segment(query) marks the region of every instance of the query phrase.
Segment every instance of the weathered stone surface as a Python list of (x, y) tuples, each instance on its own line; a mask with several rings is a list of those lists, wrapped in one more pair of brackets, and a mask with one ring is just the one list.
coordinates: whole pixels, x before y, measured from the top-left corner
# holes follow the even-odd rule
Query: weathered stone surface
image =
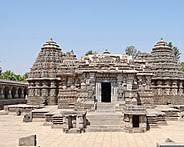
[(26, 113), (28, 114), (25, 114), (23, 118), (23, 122), (32, 122), (32, 114), (30, 113)]
[[(62, 51), (57, 43), (51, 39), (43, 45), (38, 56), (29, 73), (29, 79), (28, 77), (29, 87), (28, 104), (41, 105), (58, 105), (58, 109), (73, 109), (77, 111), (83, 110), (88, 112), (93, 111), (102, 112), (114, 111), (118, 110), (122, 112), (124, 117), (124, 128), (130, 132), (144, 132), (147, 127), (146, 117), (148, 117), (149, 122), (153, 124), (161, 124), (165, 122), (165, 117), (177, 119), (179, 117), (176, 111), (163, 111), (167, 116), (158, 115), (152, 116), (150, 115), (146, 116), (146, 109), (153, 109), (155, 105), (184, 104), (184, 74), (180, 69), (180, 65), (174, 53), (173, 47), (168, 43), (162, 40), (161, 40), (155, 44), (150, 54), (140, 54), (135, 58), (130, 58), (130, 56), (119, 54), (113, 54), (106, 50), (101, 54), (86, 55), (80, 59), (77, 59), (73, 51), (65, 53)], [(52, 118), (53, 126), (63, 127), (62, 120), (65, 125), (65, 117), (56, 117), (52, 117), (46, 116), (48, 120)], [(42, 112), (38, 110), (33, 111), (33, 118), (45, 118), (45, 114), (49, 112)], [(114, 107), (105, 106), (97, 107), (102, 103), (108, 103)], [(72, 118), (71, 124), (76, 125), (76, 119), (73, 119), (74, 116), (67, 116)], [(65, 128), (66, 132), (72, 128)]]
[(86, 112), (84, 111), (62, 111), (61, 113), (63, 117), (63, 132), (68, 133), (80, 133), (85, 132), (86, 122)]
[(177, 143), (169, 138), (168, 137), (165, 141), (165, 143), (157, 143), (157, 147), (184, 147), (184, 144), (178, 143)]
[(16, 115), (19, 116), (20, 116), (22, 112), (20, 108), (17, 108), (16, 111)]
[(0, 110), (0, 115), (8, 115), (8, 111), (2, 110)]
[(32, 136), (23, 137), (19, 139), (19, 146), (36, 146), (37, 144), (36, 135), (30, 135)]

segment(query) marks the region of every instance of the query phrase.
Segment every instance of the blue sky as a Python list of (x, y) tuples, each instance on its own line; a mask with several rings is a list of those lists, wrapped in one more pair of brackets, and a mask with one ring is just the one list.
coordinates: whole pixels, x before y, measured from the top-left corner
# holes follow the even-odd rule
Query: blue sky
[(89, 50), (94, 50), (98, 52), (101, 52), (106, 49), (116, 53), (121, 53), (127, 46), (132, 45), (136, 46), (136, 48), (142, 51), (150, 51), (154, 44), (162, 37), (167, 41), (171, 41), (179, 48), (182, 53), (182, 58), (180, 59), (184, 61), (184, 0), (32, 0), (28, 1), (22, 0), (1, 0), (0, 7), (0, 66), (2, 66), (3, 70), (11, 70), (17, 73), (22, 74), (29, 71), (37, 56), (43, 43), (51, 37), (59, 44), (64, 51), (74, 50), (78, 57), (79, 57)]

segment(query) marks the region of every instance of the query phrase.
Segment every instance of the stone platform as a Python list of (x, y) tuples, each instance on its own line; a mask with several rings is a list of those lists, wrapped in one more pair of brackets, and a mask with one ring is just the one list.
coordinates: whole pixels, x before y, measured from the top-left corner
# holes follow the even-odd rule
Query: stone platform
[(154, 128), (147, 132), (143, 133), (137, 133), (133, 134), (122, 132), (94, 132), (78, 134), (68, 134), (62, 133), (61, 129), (53, 129), (49, 126), (43, 126), (43, 122), (39, 122), (23, 123), (22, 120), (22, 116), (17, 116), (12, 113), (8, 115), (0, 115), (0, 137), (2, 141), (0, 143), (0, 147), (18, 147), (18, 142), (19, 138), (35, 134), (37, 135), (37, 146), (44, 147), (59, 147), (57, 146), (72, 147), (76, 146), (79, 147), (123, 147), (156, 147), (156, 143), (165, 142), (166, 138), (170, 138), (178, 143), (184, 143), (184, 130), (184, 125), (183, 121), (168, 121), (168, 126), (161, 126), (158, 128)]
[(23, 113), (24, 112), (28, 112), (31, 111), (35, 109), (39, 109), (44, 107), (39, 105), (33, 105), (21, 104), (18, 104), (14, 105), (9, 105), (4, 108), (6, 109), (10, 112), (16, 112), (16, 109), (21, 109)]

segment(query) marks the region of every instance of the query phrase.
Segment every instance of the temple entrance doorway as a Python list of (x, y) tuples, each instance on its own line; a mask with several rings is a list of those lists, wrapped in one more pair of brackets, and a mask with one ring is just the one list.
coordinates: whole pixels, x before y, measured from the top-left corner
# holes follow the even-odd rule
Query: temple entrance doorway
[(133, 115), (132, 119), (133, 127), (134, 128), (139, 128), (139, 115)]
[(101, 85), (101, 90), (102, 88), (101, 93), (101, 102), (111, 102), (111, 83), (109, 82), (102, 82)]

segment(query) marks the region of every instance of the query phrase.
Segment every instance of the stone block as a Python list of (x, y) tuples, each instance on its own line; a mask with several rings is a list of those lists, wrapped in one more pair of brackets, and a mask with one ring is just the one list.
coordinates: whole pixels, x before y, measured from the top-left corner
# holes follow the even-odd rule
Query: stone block
[(167, 138), (164, 143), (157, 143), (157, 147), (184, 147), (184, 144), (181, 144), (177, 143), (169, 138)]
[(17, 108), (16, 111), (16, 115), (19, 116), (20, 116), (22, 112), (20, 108)]
[(8, 111), (2, 110), (0, 111), (0, 115), (8, 115)]
[(36, 146), (37, 145), (36, 136), (37, 135), (32, 135), (30, 136), (19, 138), (19, 146)]
[(23, 122), (32, 122), (32, 114), (30, 113), (26, 114), (25, 114), (23, 118)]

